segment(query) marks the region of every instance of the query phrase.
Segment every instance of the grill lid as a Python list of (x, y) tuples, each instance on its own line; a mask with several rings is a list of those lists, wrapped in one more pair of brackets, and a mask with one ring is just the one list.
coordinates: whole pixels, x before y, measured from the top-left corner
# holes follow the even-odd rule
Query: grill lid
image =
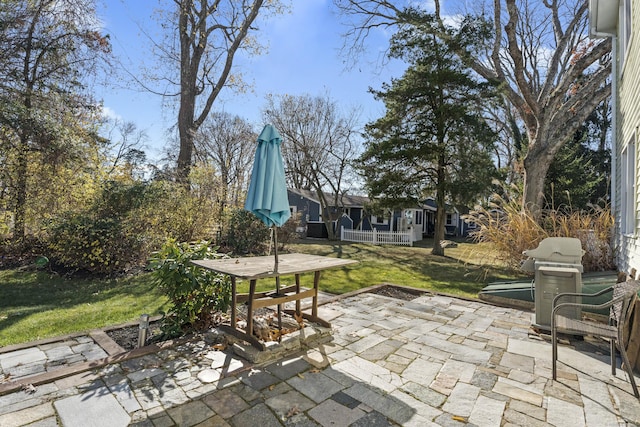
[(562, 237), (552, 237), (544, 239), (540, 242), (537, 248), (524, 251), (523, 254), (536, 260), (536, 262), (552, 262), (574, 264), (581, 264), (581, 259), (585, 252), (582, 248), (580, 240), (576, 238)]

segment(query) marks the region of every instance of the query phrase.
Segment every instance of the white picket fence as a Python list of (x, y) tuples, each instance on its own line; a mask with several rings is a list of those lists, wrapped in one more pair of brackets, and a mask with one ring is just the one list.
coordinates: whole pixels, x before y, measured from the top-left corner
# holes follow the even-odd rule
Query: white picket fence
[(341, 241), (377, 244), (402, 245), (413, 246), (413, 234), (411, 230), (403, 232), (377, 231), (375, 228), (371, 231), (354, 230), (346, 229), (342, 226), (341, 229)]

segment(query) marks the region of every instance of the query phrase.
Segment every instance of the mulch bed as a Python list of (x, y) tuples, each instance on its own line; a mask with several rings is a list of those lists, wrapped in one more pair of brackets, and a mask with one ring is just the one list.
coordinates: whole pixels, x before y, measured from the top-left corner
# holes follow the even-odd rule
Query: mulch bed
[(393, 286), (383, 286), (385, 287), (376, 288), (369, 293), (372, 293), (398, 299), (406, 301), (410, 301), (420, 296), (419, 293), (410, 292), (401, 288)]
[[(128, 351), (135, 349), (138, 343), (139, 329), (139, 325), (134, 325), (132, 326), (124, 327), (107, 331), (106, 334), (121, 347), (125, 350)], [(147, 334), (147, 338), (145, 345), (152, 343), (154, 339), (161, 336), (160, 321), (155, 321), (149, 323), (149, 330)]]

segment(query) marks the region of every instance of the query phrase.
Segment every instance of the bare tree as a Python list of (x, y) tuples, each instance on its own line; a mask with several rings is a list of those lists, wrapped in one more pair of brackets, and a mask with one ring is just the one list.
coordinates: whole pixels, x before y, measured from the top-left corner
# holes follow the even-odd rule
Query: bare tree
[(107, 120), (103, 125), (105, 129), (105, 137), (108, 143), (103, 147), (101, 147), (105, 157), (106, 175), (110, 176), (115, 173), (120, 173), (124, 172), (132, 178), (141, 176), (141, 171), (137, 170), (146, 160), (146, 154), (143, 150), (145, 141), (147, 138), (146, 132), (137, 128), (135, 123), (118, 119)]
[[(351, 162), (358, 153), (358, 109), (353, 109), (345, 113), (341, 112), (337, 104), (330, 99), (329, 95), (313, 97), (309, 95), (294, 96), (284, 95), (280, 96), (269, 96), (264, 114), (265, 121), (273, 124), (283, 137), (282, 149), (288, 182), (296, 188), (310, 189), (316, 193), (323, 212), (323, 220), (326, 224), (330, 240), (335, 238), (329, 215), (329, 207), (341, 207), (341, 196), (350, 189), (352, 176)], [(327, 199), (327, 193), (331, 194), (331, 199)]]
[(170, 37), (161, 45), (157, 45), (156, 49), (162, 61), (177, 64), (174, 70), (179, 71), (179, 75), (172, 75), (170, 70), (162, 79), (165, 84), (178, 90), (158, 91), (167, 96), (179, 97), (177, 126), (179, 135), (179, 151), (177, 161), (177, 180), (188, 186), (194, 150), (194, 139), (198, 130), (206, 120), (216, 99), (224, 87), (228, 86), (240, 77), (232, 75), (232, 69), (235, 56), (241, 50), (259, 51), (256, 41), (249, 36), (258, 30), (254, 25), (259, 13), (280, 9), (279, 1), (249, 0), (172, 0), (175, 7), (175, 14), (168, 19), (163, 17), (162, 25), (175, 24)]
[(524, 140), (517, 114), (512, 106), (504, 97), (500, 97), (496, 102), (487, 102), (482, 110), (484, 116), (486, 121), (491, 127), (498, 137), (494, 149), (494, 159), (496, 166), (504, 180), (505, 188), (506, 192), (511, 184), (522, 184), (522, 169), (521, 160)]
[(247, 188), (251, 163), (255, 152), (257, 135), (247, 121), (237, 116), (221, 112), (214, 112), (205, 121), (197, 134), (195, 140), (196, 158), (198, 162), (212, 164), (220, 181), (220, 188), (218, 204), (220, 217), (223, 213), (225, 205), (240, 206), (242, 197)]
[[(542, 206), (545, 177), (551, 162), (560, 147), (571, 138), (588, 116), (611, 92), (609, 78), (611, 69), (610, 56), (611, 40), (592, 41), (588, 37), (588, 2), (584, 0), (496, 0), (479, 3), (486, 9), (467, 14), (458, 24), (477, 29), (477, 37), (486, 37), (485, 49), (478, 51), (458, 51), (460, 55), (473, 70), (486, 79), (501, 83), (506, 98), (517, 112), (525, 127), (527, 135), (527, 148), (523, 163), (525, 181), (522, 208), (529, 208), (536, 215)], [(356, 52), (364, 46), (368, 35), (377, 28), (410, 25), (427, 12), (411, 8), (412, 1), (362, 0), (333, 0), (349, 22), (350, 27), (346, 34), (351, 53)], [(442, 21), (452, 17), (442, 14), (440, 0), (436, 0), (434, 15)]]

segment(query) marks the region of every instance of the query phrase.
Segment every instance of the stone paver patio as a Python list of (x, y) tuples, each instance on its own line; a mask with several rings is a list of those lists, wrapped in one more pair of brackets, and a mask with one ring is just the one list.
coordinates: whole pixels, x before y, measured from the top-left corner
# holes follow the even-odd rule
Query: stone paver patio
[[(230, 351), (215, 351), (204, 341), (190, 342), (120, 361), (116, 357), (108, 365), (28, 387), (28, 378), (24, 378), (25, 388), (0, 395), (0, 426), (110, 426), (326, 426), (529, 426), (619, 426), (640, 424), (640, 403), (635, 399), (622, 369), (612, 378), (607, 354), (560, 346), (559, 382), (551, 381), (551, 344), (530, 333), (531, 313), (447, 296), (425, 294), (409, 302), (369, 293), (359, 293), (321, 306), (319, 315), (333, 323), (332, 339), (296, 354), (263, 364), (249, 362)], [(0, 367), (10, 369), (32, 365), (31, 360), (68, 352), (64, 349), (50, 354), (41, 349), (0, 354)]]

